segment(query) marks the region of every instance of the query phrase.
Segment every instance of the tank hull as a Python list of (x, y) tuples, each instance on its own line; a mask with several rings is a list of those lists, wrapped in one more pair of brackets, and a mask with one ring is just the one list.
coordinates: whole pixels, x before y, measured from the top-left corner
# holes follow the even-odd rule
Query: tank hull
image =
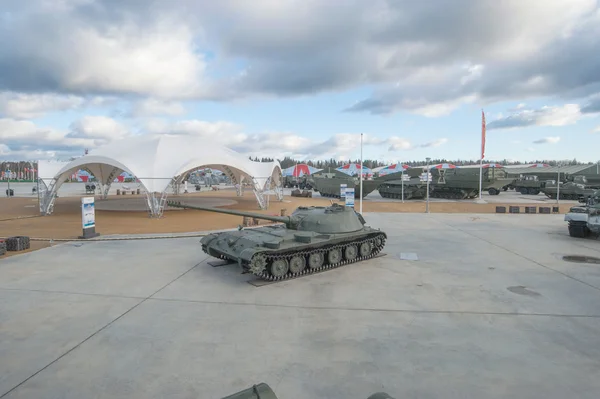
[(202, 250), (210, 256), (238, 263), (243, 272), (251, 273), (262, 279), (272, 281), (284, 280), (335, 268), (347, 264), (354, 263), (374, 257), (384, 248), (387, 235), (382, 231), (368, 227), (353, 232), (334, 234), (323, 234), (288, 230), (284, 225), (273, 225), (258, 228), (212, 234), (201, 239)]

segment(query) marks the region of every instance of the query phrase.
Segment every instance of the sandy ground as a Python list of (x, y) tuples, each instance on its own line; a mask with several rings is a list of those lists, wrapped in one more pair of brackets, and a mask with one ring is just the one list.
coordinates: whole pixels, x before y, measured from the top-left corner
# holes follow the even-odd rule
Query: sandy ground
[[(73, 239), (82, 234), (80, 206), (80, 197), (58, 197), (53, 215), (44, 217), (39, 216), (37, 197), (31, 198), (14, 197), (10, 198), (0, 198), (0, 237), (24, 235), (34, 238), (42, 238), (48, 241), (33, 241), (30, 251), (48, 246), (51, 239)], [(171, 233), (192, 232), (235, 227), (242, 223), (242, 217), (197, 210), (166, 210), (162, 219), (151, 219), (146, 212), (138, 211), (101, 210), (96, 209), (96, 231), (103, 235), (120, 234)], [(271, 215), (280, 215), (282, 208), (289, 214), (300, 205), (328, 205), (332, 200), (320, 198), (301, 198), (285, 196), (282, 203), (271, 198), (270, 207), (265, 211), (258, 210), (255, 196), (247, 191), (243, 197), (236, 197), (234, 190), (221, 190), (216, 192), (192, 193), (174, 199), (186, 202), (202, 203), (205, 197), (208, 206), (213, 206), (219, 200), (226, 204), (220, 208), (248, 211)], [(480, 204), (463, 202), (430, 202), (430, 213), (495, 213), (497, 205), (520, 205), (522, 214), (525, 206), (535, 205), (530, 203), (517, 204), (512, 202), (507, 204), (495, 203)], [(363, 205), (363, 212), (393, 212), (424, 213), (427, 205), (423, 202), (379, 202), (364, 200)], [(139, 196), (110, 196), (107, 200), (96, 199), (98, 208), (111, 208), (106, 202), (119, 201), (117, 209), (122, 208), (123, 201), (140, 201)], [(565, 213), (574, 204), (567, 203), (561, 204), (560, 212)], [(15, 252), (8, 252), (5, 256), (15, 255)], [(550, 204), (538, 204), (542, 206), (554, 206)], [(355, 207), (359, 207), (357, 200)]]

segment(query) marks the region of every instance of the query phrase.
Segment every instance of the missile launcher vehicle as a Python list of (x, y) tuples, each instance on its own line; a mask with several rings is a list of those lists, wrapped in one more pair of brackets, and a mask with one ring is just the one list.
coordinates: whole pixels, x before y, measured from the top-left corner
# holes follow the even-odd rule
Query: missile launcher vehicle
[(169, 201), (168, 206), (181, 208), (194, 209), (279, 222), (279, 225), (266, 225), (258, 228), (246, 229), (239, 227), (237, 231), (209, 234), (201, 239), (202, 249), (207, 254), (216, 258), (237, 262), (243, 272), (251, 273), (262, 279), (270, 281), (283, 280), (313, 273), (372, 258), (378, 254), (384, 247), (387, 236), (384, 232), (366, 225), (364, 218), (351, 207), (346, 207), (335, 203), (326, 207), (319, 206), (299, 207), (289, 216), (273, 216), (255, 213), (190, 205)]

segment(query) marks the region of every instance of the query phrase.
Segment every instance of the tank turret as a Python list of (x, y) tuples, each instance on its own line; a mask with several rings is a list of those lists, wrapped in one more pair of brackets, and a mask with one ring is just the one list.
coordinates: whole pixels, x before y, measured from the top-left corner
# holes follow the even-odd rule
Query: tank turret
[(366, 225), (365, 219), (351, 207), (335, 204), (325, 207), (321, 206), (299, 207), (289, 216), (274, 216), (257, 213), (190, 205), (174, 202), (168, 202), (169, 206), (181, 208), (193, 209), (254, 218), (281, 223), (248, 229), (209, 234), (200, 240), (204, 252), (214, 257), (238, 263), (244, 272), (248, 272), (266, 280), (283, 280), (334, 268), (374, 257), (383, 249), (387, 236), (384, 232)]

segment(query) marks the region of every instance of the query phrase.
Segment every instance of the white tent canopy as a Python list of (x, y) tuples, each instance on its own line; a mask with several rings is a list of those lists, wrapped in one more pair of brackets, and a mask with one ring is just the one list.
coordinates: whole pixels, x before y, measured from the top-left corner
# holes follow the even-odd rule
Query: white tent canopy
[[(126, 139), (118, 140), (65, 164), (58, 168), (58, 163), (40, 163), (39, 174), (49, 188), (43, 205), (42, 213), (51, 213), (55, 196), (58, 189), (75, 171), (85, 168), (91, 172), (102, 186), (105, 197), (111, 184), (121, 172), (126, 172), (136, 177), (148, 195), (148, 203), (153, 214), (161, 214), (169, 184), (180, 183), (187, 173), (201, 167), (217, 168), (223, 170), (238, 187), (238, 194), (241, 195), (241, 187), (245, 180), (251, 184), (262, 209), (265, 205), (262, 192), (274, 186), (281, 187), (281, 168), (278, 162), (256, 162), (228, 148), (210, 143), (205, 139), (179, 135), (162, 135), (158, 136), (138, 135)], [(160, 203), (154, 198), (154, 193), (162, 194)], [(48, 184), (50, 177), (52, 181)]]

